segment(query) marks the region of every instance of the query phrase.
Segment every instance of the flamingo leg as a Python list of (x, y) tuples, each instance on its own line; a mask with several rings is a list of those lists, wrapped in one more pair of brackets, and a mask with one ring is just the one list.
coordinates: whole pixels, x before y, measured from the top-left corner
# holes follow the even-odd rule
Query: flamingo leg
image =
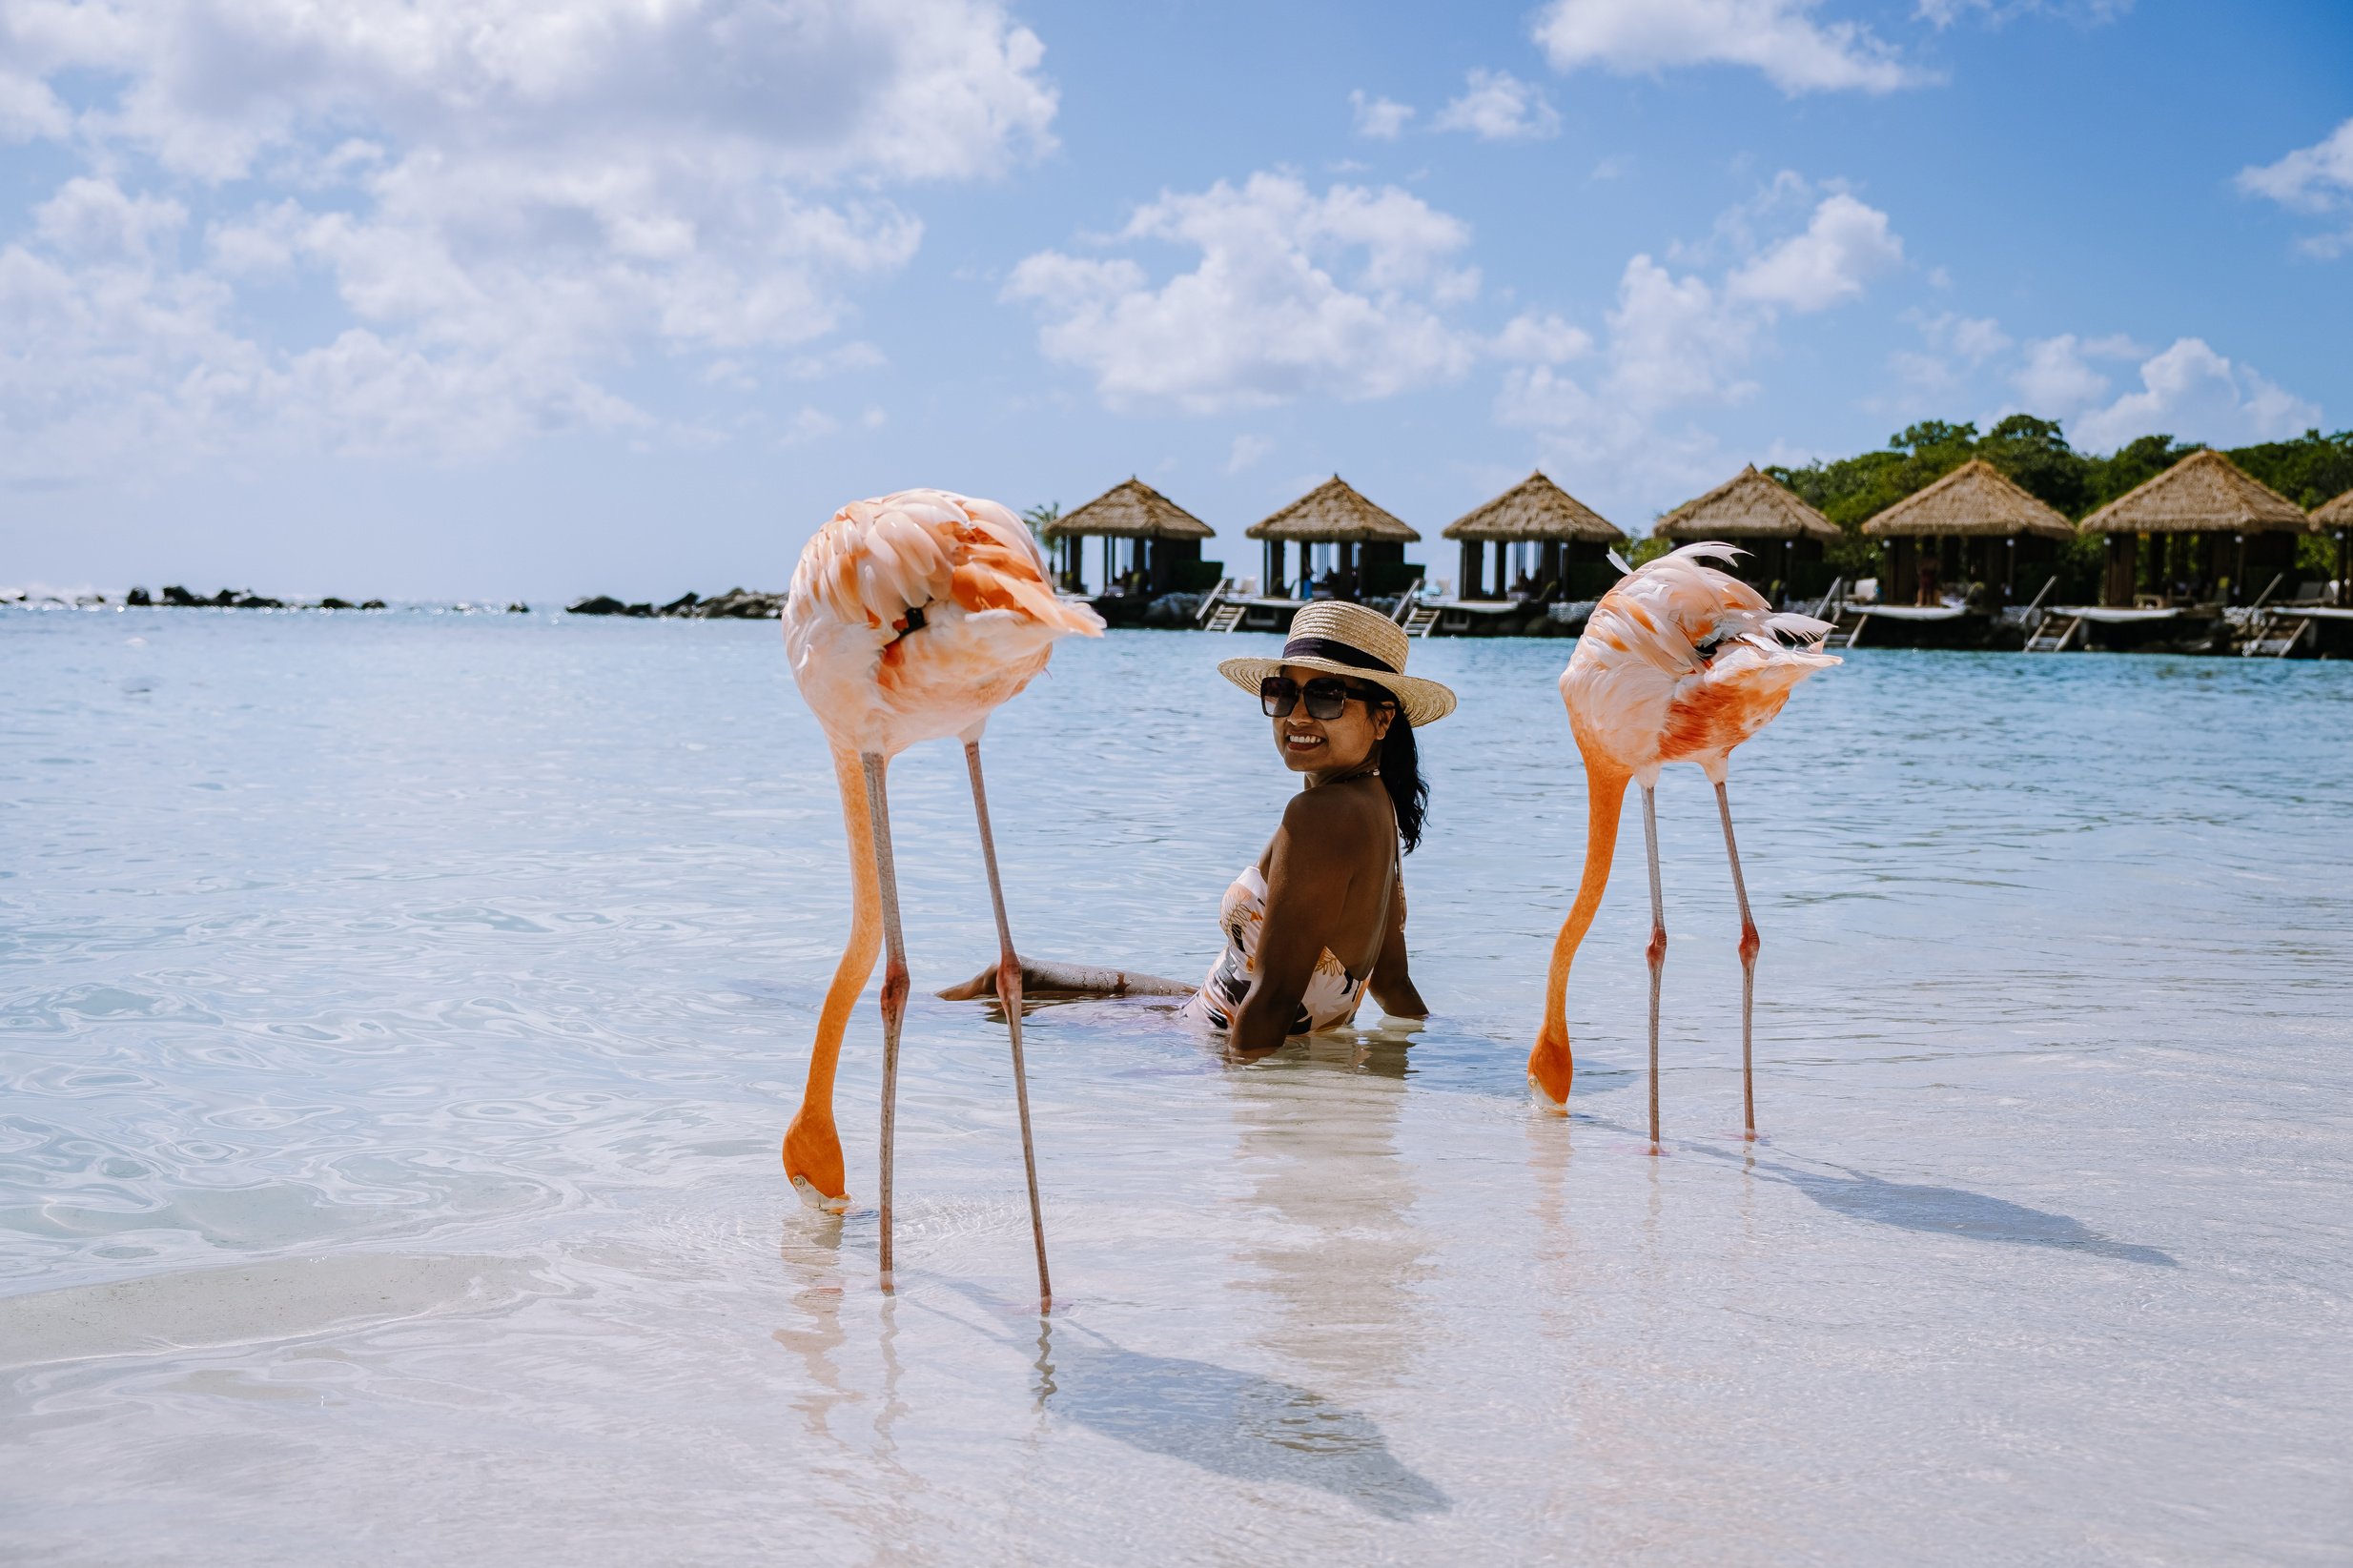
[(837, 749), (833, 756), (842, 801), (852, 878), (853, 927), (824, 1001), (801, 1104), (787, 1130), (781, 1152), (786, 1172), (803, 1203), (825, 1212), (839, 1212), (849, 1208), (842, 1150), (833, 1116), (833, 1089), (840, 1049), (849, 1021), (874, 965), (880, 944), (879, 901), (868, 796), (860, 782), (856, 754)]
[(885, 979), (879, 997), (884, 1028), (884, 1070), (882, 1089), (879, 1168), (879, 1265), (884, 1290), (892, 1286), (892, 1217), (895, 1098), (900, 1032), (910, 988), (895, 880), (885, 781), (888, 759), (870, 751), (862, 757), (873, 838), (873, 855), (879, 889), (886, 954)]
[(1644, 820), (1652, 919), (1652, 931), (1647, 952), (1650, 979), (1648, 1014), (1649, 1123), (1651, 1153), (1661, 1152), (1659, 1095), (1659, 1033), (1663, 967), (1668, 942), (1663, 910), (1663, 896), (1655, 816), (1655, 784), (1643, 784)]
[(1715, 785), (1732, 881), (1741, 919), (1742, 933), (1739, 949), (1743, 969), (1743, 1017), (1742, 1056), (1745, 1140), (1756, 1138), (1752, 1075), (1752, 1020), (1754, 967), (1761, 942), (1748, 902), (1725, 782), (1718, 780)]
[(1052, 1298), (1027, 1091), (1022, 1035), (1022, 966), (1012, 941), (987, 804), (977, 738), (966, 742), (965, 750), (984, 860), (1000, 944), (1000, 956), (996, 972), (996, 991), (1008, 1023), (1017, 1108), (1041, 1296), (1041, 1309), (1050, 1311)]

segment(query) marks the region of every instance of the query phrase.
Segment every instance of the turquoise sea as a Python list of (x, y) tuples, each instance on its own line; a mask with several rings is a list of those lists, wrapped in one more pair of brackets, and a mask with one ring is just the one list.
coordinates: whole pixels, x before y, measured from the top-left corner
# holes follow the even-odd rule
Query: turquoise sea
[[(1425, 732), (1430, 838), (1406, 864), (1417, 979), (1438, 1014), (1413, 1035), (1369, 1028), (1231, 1068), (1147, 1004), (1042, 1008), (1027, 1032), (1057, 1306), (1037, 1316), (1002, 1023), (919, 993), (978, 969), (994, 944), (958, 752), (935, 745), (896, 765), (891, 792), (915, 982), (900, 1088), (898, 1292), (877, 1289), (872, 1182), (878, 1029), (870, 996), (853, 1029), (840, 1096), (857, 1211), (834, 1221), (795, 1203), (775, 1156), (849, 911), (831, 772), (770, 625), (446, 614), (0, 611), (0, 1560), (47, 1564), (973, 1562), (2347, 1563), (2353, 1543), (2353, 664), (1856, 650), (1735, 760), (1731, 791), (1759, 926), (1759, 1148), (1739, 1142), (1737, 935), (1711, 797), (1694, 769), (1670, 773), (1659, 797), (1668, 915), (1662, 1159), (1642, 1152), (1645, 905), (1638, 821), (1570, 989), (1581, 1076), (1567, 1122), (1533, 1110), (1522, 1081), (1549, 946), (1581, 866), (1584, 783), (1553, 687), (1567, 643), (1420, 641), (1413, 666), (1460, 689), (1461, 713)], [(1029, 952), (1187, 975), (1208, 967), (1221, 890), (1267, 836), (1291, 787), (1259, 718), (1213, 662), (1272, 640), (1130, 632), (1074, 644), (992, 724), (986, 748), (1016, 938)]]

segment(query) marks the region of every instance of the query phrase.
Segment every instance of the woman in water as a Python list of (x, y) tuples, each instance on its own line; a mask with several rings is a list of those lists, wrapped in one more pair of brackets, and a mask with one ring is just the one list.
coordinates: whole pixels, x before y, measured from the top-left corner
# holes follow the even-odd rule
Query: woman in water
[[(1409, 975), (1399, 856), (1420, 841), (1428, 788), (1421, 780), (1414, 730), (1452, 712), (1455, 695), (1438, 682), (1404, 675), (1409, 641), (1389, 618), (1351, 602), (1313, 603), (1298, 612), (1280, 658), (1225, 660), (1219, 673), (1259, 699), (1283, 764), (1306, 781), (1264, 851), (1227, 889), (1220, 915), (1224, 947), (1202, 986), (1112, 970), (1024, 961), (1024, 995), (1190, 995), (1182, 1015), (1223, 1035), (1238, 1053), (1272, 1051), (1287, 1038), (1348, 1024), (1366, 992), (1390, 1015), (1421, 1019), (1428, 1012)], [(940, 995), (968, 1000), (993, 994), (992, 967)]]

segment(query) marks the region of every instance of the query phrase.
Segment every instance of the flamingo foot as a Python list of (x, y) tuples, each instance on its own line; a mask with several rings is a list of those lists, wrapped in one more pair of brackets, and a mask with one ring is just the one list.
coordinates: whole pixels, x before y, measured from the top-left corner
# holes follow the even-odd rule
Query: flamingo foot
[(1531, 1052), (1528, 1064), (1528, 1082), (1532, 1093), (1540, 1105), (1556, 1114), (1566, 1115), (1573, 1076), (1573, 1060), (1566, 1042), (1541, 1038)]
[(842, 1213), (851, 1206), (847, 1191), (844, 1161), (838, 1135), (830, 1121), (808, 1117), (806, 1110), (794, 1117), (784, 1139), (782, 1153), (784, 1168), (795, 1191), (805, 1205), (819, 1212)]

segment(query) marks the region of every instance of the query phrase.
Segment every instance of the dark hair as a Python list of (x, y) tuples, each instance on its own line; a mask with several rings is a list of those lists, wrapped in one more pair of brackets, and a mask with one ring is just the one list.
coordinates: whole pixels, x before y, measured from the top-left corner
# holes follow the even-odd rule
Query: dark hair
[(1381, 743), (1378, 772), (1392, 801), (1402, 851), (1410, 853), (1417, 847), (1422, 835), (1429, 790), (1419, 770), (1418, 748), (1412, 726), (1400, 706)]

